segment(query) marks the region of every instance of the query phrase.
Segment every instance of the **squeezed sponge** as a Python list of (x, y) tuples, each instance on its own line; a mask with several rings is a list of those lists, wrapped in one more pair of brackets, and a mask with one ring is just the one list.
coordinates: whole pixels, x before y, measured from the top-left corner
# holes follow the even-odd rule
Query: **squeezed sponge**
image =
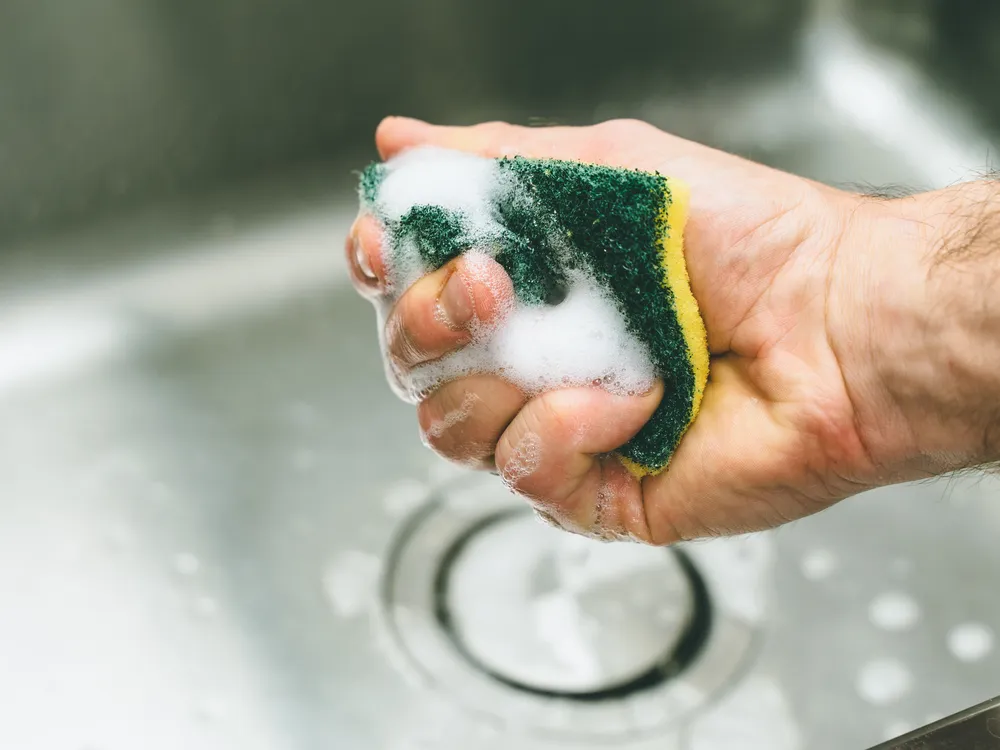
[[(647, 424), (617, 454), (636, 477), (662, 471), (699, 410), (710, 367), (705, 327), (689, 283), (682, 242), (688, 197), (684, 184), (654, 173), (563, 161), (517, 157), (492, 160), (435, 149), (421, 149), (384, 164), (372, 164), (361, 174), (361, 204), (383, 222), (390, 297), (396, 298), (419, 276), (470, 250), (489, 254), (510, 274), (516, 297), (514, 319), (506, 332), (478, 332), (469, 354), (429, 368), (414, 388), (422, 392), (448, 378), (474, 371), (499, 371), (529, 392), (570, 384), (601, 383), (611, 390), (636, 391), (656, 375), (664, 380), (664, 398)], [(544, 340), (554, 332), (560, 341), (548, 347), (533, 345), (528, 339)], [(557, 312), (565, 304), (573, 316)]]

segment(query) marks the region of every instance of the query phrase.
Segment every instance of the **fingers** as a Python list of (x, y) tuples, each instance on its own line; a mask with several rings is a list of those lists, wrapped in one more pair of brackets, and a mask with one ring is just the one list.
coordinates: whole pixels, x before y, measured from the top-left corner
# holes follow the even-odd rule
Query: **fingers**
[(579, 533), (595, 533), (606, 536), (628, 535), (650, 541), (651, 535), (643, 513), (640, 483), (613, 457), (600, 455), (617, 449), (634, 436), (653, 414), (662, 396), (662, 386), (658, 383), (649, 393), (639, 396), (618, 396), (597, 388), (577, 388), (549, 392), (535, 398), (524, 407), (503, 434), (497, 447), (495, 459), (502, 478), (515, 491), (531, 500), (541, 513), (555, 519), (563, 527)]
[(388, 159), (402, 151), (417, 146), (435, 146), (465, 151), (488, 157), (495, 157), (515, 155), (571, 159), (586, 159), (591, 134), (585, 128), (571, 127), (531, 128), (494, 122), (465, 127), (439, 126), (408, 118), (390, 117), (382, 121), (376, 132), (376, 144), (382, 159)]
[(467, 466), (490, 469), (495, 468), (493, 457), (496, 445), (504, 431), (525, 403), (525, 397), (519, 389), (495, 375), (477, 375), (446, 383), (418, 406), (418, 417), (422, 437), (426, 445), (448, 459)]
[(415, 282), (397, 302), (386, 323), (386, 340), (388, 353), (396, 367), (405, 370), (440, 357), (471, 341), (474, 326), (494, 324), (513, 298), (513, 285), (503, 268), (490, 258), (477, 255), (460, 257)]

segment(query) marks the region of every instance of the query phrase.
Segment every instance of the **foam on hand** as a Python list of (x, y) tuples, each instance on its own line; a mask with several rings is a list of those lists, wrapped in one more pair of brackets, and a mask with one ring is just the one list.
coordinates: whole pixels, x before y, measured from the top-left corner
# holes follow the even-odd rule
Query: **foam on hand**
[[(376, 301), (382, 347), (385, 354), (384, 321), (395, 302), (420, 277), (462, 254), (465, 276), (490, 286), (491, 277), (482, 263), (488, 257), (501, 265), (512, 279), (514, 292), (494, 289), (501, 310), (489, 324), (473, 319), (470, 343), (458, 351), (402, 374), (387, 364), (388, 377), (400, 397), (416, 402), (444, 382), (476, 373), (498, 373), (530, 395), (561, 387), (598, 386), (621, 395), (646, 392), (660, 376), (681, 398), (679, 417), (650, 437), (634, 457), (623, 451), (639, 475), (661, 469), (696, 411), (707, 374), (707, 350), (702, 374), (686, 360), (699, 359), (690, 342), (704, 346), (704, 328), (688, 337), (679, 309), (690, 294), (685, 270), (682, 290), (672, 287), (668, 271), (669, 207), (678, 202), (659, 175), (547, 160), (492, 159), (436, 148), (419, 148), (367, 169), (361, 179), (362, 210), (374, 215), (384, 226), (385, 294)], [(672, 240), (679, 251), (679, 225)], [(691, 296), (698, 325), (702, 321)]]

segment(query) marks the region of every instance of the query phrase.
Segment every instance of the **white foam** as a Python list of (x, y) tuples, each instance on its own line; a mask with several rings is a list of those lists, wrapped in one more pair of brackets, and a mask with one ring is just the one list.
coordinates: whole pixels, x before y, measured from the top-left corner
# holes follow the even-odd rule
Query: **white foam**
[[(391, 222), (400, 221), (414, 206), (431, 205), (461, 214), (468, 223), (471, 236), (495, 236), (501, 231), (494, 214), (493, 199), (504, 182), (495, 161), (460, 152), (430, 147), (407, 151), (386, 163), (386, 173), (377, 193), (376, 208), (381, 216)], [(395, 254), (396, 263), (387, 265), (390, 285), (400, 289), (406, 289), (424, 272), (415, 247), (410, 247), (404, 252)]]
[(453, 427), (467, 419), (471, 413), (475, 405), (480, 399), (478, 395), (473, 391), (469, 391), (464, 395), (463, 400), (459, 407), (446, 413), (441, 420), (437, 420), (430, 424), (426, 431), (427, 438), (436, 438), (440, 437)]
[(529, 432), (524, 435), (515, 446), (501, 471), (501, 478), (508, 487), (515, 489), (518, 482), (531, 475), (537, 468), (541, 461), (541, 440), (539, 436)]
[[(497, 197), (518, 188), (503, 175), (493, 160), (437, 149), (416, 149), (390, 161), (375, 204), (376, 211), (391, 224), (417, 205), (434, 205), (463, 214), (471, 247), (464, 257), (464, 278), (488, 286), (501, 307), (496, 321), (488, 326), (475, 319), (470, 327), (472, 341), (460, 350), (402, 375), (387, 365), (387, 375), (397, 394), (409, 401), (419, 401), (421, 397), (442, 383), (471, 374), (498, 373), (531, 395), (561, 387), (597, 384), (618, 394), (647, 392), (656, 377), (647, 346), (627, 329), (625, 318), (613, 297), (584, 269), (567, 270), (568, 292), (562, 303), (531, 305), (506, 299), (509, 293), (495, 282), (490, 258), (498, 249), (480, 238), (500, 237), (504, 232), (494, 210)], [(393, 250), (383, 249), (389, 280), (388, 295), (377, 302), (380, 329), (397, 298), (428, 269), (423, 264), (416, 246), (404, 243)], [(554, 251), (562, 255), (567, 249), (554, 242)], [(380, 341), (386, 352), (384, 331)]]

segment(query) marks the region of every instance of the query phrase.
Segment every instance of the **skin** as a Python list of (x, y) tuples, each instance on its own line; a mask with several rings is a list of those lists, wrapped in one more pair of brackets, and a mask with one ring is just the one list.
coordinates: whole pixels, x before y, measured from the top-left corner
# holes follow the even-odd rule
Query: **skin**
[[(493, 157), (513, 154), (574, 160), (661, 172), (688, 182), (692, 197), (684, 247), (692, 285), (706, 323), (713, 363), (702, 410), (663, 473), (636, 481), (610, 453), (633, 437), (662, 398), (662, 385), (634, 397), (614, 396), (596, 387), (555, 390), (529, 399), (499, 376), (479, 375), (447, 383), (418, 402), (418, 418), (428, 446), (453, 461), (497, 472), (545, 517), (571, 531), (615, 538), (625, 536), (657, 545), (768, 528), (811, 514), (862, 490), (997, 460), (1000, 436), (1000, 293), (991, 290), (1000, 273), (1000, 188), (989, 179), (894, 201), (854, 195), (666, 134), (642, 122), (616, 121), (585, 128), (521, 128), (497, 122), (462, 128), (437, 126), (404, 118), (388, 118), (379, 126), (375, 142), (384, 160), (417, 145), (437, 145)], [(398, 300), (386, 323), (387, 354), (399, 375), (468, 343), (470, 321), (495, 322), (513, 288), (500, 266), (491, 262), (471, 264), (460, 258), (417, 282)], [(356, 288), (370, 298), (385, 293), (379, 224), (363, 215), (352, 228), (346, 248)]]

